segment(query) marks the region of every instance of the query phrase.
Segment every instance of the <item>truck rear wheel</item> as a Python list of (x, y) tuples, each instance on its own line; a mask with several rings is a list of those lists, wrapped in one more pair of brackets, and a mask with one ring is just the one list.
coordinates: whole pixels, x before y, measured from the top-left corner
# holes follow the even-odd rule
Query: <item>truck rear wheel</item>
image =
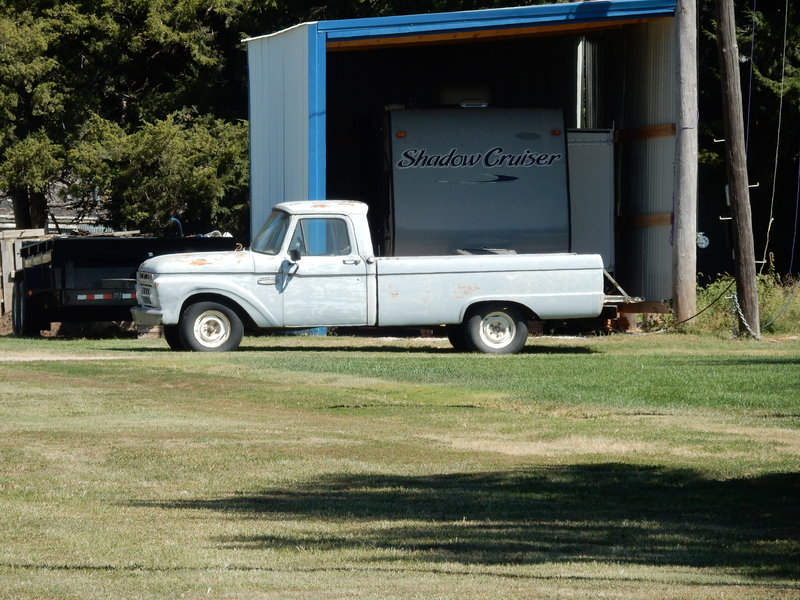
[(509, 354), (519, 352), (525, 345), (528, 335), (527, 323), (518, 309), (504, 304), (495, 303), (479, 307), (465, 322), (465, 333), (468, 342), (474, 351), (493, 354)]
[(199, 302), (188, 307), (181, 317), (179, 325), (179, 339), (185, 350), (209, 352), (221, 352), (235, 350), (239, 345), (243, 336), (243, 325), (237, 314), (227, 306), (214, 302)]
[(449, 341), (455, 350), (462, 352), (472, 351), (472, 348), (467, 339), (466, 333), (464, 325), (458, 324), (460, 325), (448, 325), (446, 328), (446, 334)]

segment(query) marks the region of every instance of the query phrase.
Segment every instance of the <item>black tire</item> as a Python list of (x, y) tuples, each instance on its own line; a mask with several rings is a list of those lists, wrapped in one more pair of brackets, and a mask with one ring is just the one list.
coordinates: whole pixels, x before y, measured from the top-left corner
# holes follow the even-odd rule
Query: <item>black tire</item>
[(182, 351), (186, 350), (180, 338), (180, 329), (178, 325), (162, 325), (162, 334), (170, 349), (178, 351)]
[(496, 303), (481, 306), (470, 315), (465, 322), (465, 328), (466, 340), (474, 351), (490, 354), (512, 354), (521, 351), (525, 344), (528, 336), (527, 321), (523, 318), (521, 311), (515, 307)]
[(15, 281), (13, 288), (12, 315), (12, 332), (15, 337), (22, 337), (22, 315), (23, 309), (21, 305), (22, 303), (22, 295), (24, 292), (20, 281)]
[(238, 347), (242, 339), (244, 330), (241, 320), (233, 310), (224, 305), (214, 302), (199, 302), (188, 307), (181, 316), (179, 324), (179, 339), (184, 349), (192, 351), (211, 352), (222, 352), (234, 350)]
[(446, 328), (446, 334), (449, 341), (455, 350), (461, 352), (469, 352), (473, 350), (467, 339), (465, 327), (462, 323), (457, 325), (448, 325)]
[(25, 286), (23, 281), (16, 281), (14, 285), (12, 311), (12, 331), (15, 337), (37, 337), (41, 335), (41, 330), (45, 328), (41, 316), (41, 311), (35, 301), (28, 297), (26, 291)]

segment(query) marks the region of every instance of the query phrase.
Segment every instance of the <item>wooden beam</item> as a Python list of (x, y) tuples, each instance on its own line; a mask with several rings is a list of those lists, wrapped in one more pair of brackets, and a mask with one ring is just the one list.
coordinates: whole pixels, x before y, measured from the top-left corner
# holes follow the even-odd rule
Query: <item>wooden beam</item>
[(672, 312), (672, 306), (670, 302), (658, 301), (647, 301), (645, 302), (622, 304), (617, 305), (617, 311), (621, 314), (667, 314)]
[(631, 142), (635, 142), (664, 137), (674, 137), (676, 134), (676, 125), (673, 123), (669, 123), (636, 128), (625, 129), (617, 131), (615, 135), (615, 141), (624, 143)]
[(31, 230), (8, 230), (0, 232), (0, 315), (11, 312), (15, 271), (22, 267), (19, 251), (21, 241), (27, 238), (38, 238), (45, 234), (43, 229), (33, 229)]
[(664, 226), (671, 226), (673, 223), (673, 213), (655, 213), (657, 214), (633, 215), (622, 215), (617, 217), (616, 230), (624, 230)]

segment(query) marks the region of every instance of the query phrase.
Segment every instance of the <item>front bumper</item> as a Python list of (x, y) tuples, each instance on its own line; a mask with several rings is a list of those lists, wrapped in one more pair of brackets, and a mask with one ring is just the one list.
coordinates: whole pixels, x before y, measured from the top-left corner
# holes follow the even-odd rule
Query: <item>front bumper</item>
[(159, 310), (151, 308), (144, 308), (140, 306), (131, 307), (131, 313), (137, 327), (154, 327), (162, 324), (163, 313)]

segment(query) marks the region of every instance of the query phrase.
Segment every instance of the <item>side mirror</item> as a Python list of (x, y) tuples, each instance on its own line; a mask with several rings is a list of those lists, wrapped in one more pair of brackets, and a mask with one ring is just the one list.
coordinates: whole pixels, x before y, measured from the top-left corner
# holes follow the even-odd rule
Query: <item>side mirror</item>
[(300, 250), (296, 248), (294, 248), (289, 250), (289, 256), (291, 261), (295, 263), (299, 262), (302, 256)]

